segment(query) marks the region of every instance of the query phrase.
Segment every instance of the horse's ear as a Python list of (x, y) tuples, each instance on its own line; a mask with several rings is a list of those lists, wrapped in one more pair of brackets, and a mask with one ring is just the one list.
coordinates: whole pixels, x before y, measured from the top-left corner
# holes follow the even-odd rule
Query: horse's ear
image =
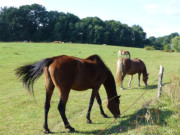
[(122, 96), (120, 95), (117, 97), (120, 98)]

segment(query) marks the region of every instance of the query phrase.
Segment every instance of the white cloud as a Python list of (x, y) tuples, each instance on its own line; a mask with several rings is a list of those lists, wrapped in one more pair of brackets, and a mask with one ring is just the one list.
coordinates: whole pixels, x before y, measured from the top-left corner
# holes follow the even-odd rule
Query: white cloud
[(157, 14), (164, 15), (180, 15), (180, 1), (178, 0), (162, 0), (156, 1), (158, 0), (154, 1), (156, 0), (148, 0), (143, 2), (144, 4), (145, 11), (150, 14), (154, 14), (159, 15)]
[(148, 6), (147, 4), (147, 9), (151, 10), (156, 9), (160, 6), (156, 4), (149, 4)]
[[(179, 7), (177, 8), (175, 6), (170, 8), (170, 7), (167, 8), (164, 10), (164, 12), (166, 15), (180, 15), (180, 10)], [(180, 5), (179, 5), (180, 6)]]
[(159, 37), (163, 36), (168, 35), (174, 32), (179, 32), (180, 30), (180, 29), (175, 26), (170, 26), (166, 24), (156, 25), (155, 24), (150, 26), (145, 26), (143, 27), (145, 32), (147, 33), (147, 37), (153, 36), (158, 37)]
[(160, 7), (160, 6), (154, 3), (150, 3), (150, 4), (145, 5), (145, 9), (149, 14), (153, 14), (158, 12), (158, 10)]
[(4, 6), (8, 7), (13, 6), (14, 7), (18, 7), (24, 5), (30, 5), (36, 3), (36, 4), (45, 5), (43, 0), (0, 0), (0, 7), (6, 7)]

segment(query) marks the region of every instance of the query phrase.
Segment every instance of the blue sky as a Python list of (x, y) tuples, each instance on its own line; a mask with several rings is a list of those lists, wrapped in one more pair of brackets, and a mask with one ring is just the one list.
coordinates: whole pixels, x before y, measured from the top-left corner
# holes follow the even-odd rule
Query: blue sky
[(131, 26), (135, 24), (141, 26), (147, 34), (147, 37), (152, 36), (158, 37), (168, 35), (174, 32), (178, 32), (180, 35), (180, 0), (0, 0), (0, 7), (9, 6), (19, 7), (20, 5), (24, 5), (31, 4), (35, 3), (43, 5), (48, 11), (53, 10), (66, 13), (68, 12), (73, 14), (77, 16), (81, 19), (87, 17), (98, 17), (103, 20), (114, 20), (119, 21), (128, 25)]

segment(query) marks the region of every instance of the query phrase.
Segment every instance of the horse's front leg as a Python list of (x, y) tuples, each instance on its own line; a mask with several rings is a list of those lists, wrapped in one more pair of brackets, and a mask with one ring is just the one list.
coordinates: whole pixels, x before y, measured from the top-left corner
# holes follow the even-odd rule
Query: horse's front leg
[(141, 73), (138, 73), (138, 86), (141, 87), (140, 83), (140, 79)]
[(131, 83), (133, 76), (134, 75), (131, 75), (130, 80), (128, 84), (129, 87), (131, 87)]
[(96, 97), (97, 102), (99, 105), (101, 114), (104, 118), (108, 118), (108, 117), (104, 112), (103, 108), (102, 107), (102, 103), (99, 93), (99, 91)]
[(69, 92), (68, 92), (65, 94), (61, 93), (60, 102), (59, 100), (58, 109), (64, 123), (65, 127), (65, 128), (69, 129), (70, 132), (74, 132), (76, 130), (72, 127), (71, 127), (67, 119), (65, 112), (66, 105), (68, 98)]
[(86, 117), (87, 119), (87, 123), (92, 123), (91, 118), (90, 120), (90, 115), (92, 107), (94, 102), (94, 98), (95, 98), (98, 92), (98, 88), (97, 90), (93, 89), (90, 100), (88, 110)]

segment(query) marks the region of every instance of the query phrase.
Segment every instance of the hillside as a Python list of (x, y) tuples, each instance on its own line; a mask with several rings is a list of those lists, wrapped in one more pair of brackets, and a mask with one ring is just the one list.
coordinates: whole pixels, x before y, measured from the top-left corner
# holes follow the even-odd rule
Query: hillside
[[(70, 123), (76, 130), (75, 134), (99, 134), (103, 129), (108, 128), (101, 133), (106, 134), (112, 133), (116, 134), (120, 132), (124, 134), (139, 133), (145, 134), (143, 130), (147, 131), (147, 134), (155, 134), (153, 133), (161, 134), (172, 133), (176, 133), (176, 129), (173, 125), (169, 125), (168, 121), (172, 120), (173, 109), (167, 106), (168, 103), (164, 104), (162, 102), (158, 103), (156, 99), (157, 91), (157, 82), (160, 63), (165, 69), (163, 83), (163, 87), (170, 85), (173, 78), (173, 76), (179, 76), (180, 72), (180, 53), (170, 53), (159, 51), (148, 51), (143, 49), (123, 47), (82, 44), (65, 44), (43, 43), (11, 43), (0, 43), (0, 76), (0, 102), (0, 133), (5, 135), (9, 134), (13, 135), (20, 134), (40, 134), (43, 132), (44, 112), (45, 90), (44, 76), (40, 77), (38, 81), (36, 82), (34, 87), (36, 104), (31, 96), (29, 96), (25, 89), (15, 75), (15, 69), (20, 66), (38, 61), (45, 58), (64, 54), (84, 58), (88, 57), (89, 55), (96, 54), (100, 55), (103, 60), (107, 65), (115, 77), (116, 69), (116, 63), (119, 49), (123, 50), (127, 50), (131, 52), (131, 58), (140, 58), (145, 62), (147, 69), (150, 74), (147, 89), (144, 85), (141, 77), (141, 87), (138, 87), (137, 75), (134, 76), (131, 84), (131, 88), (128, 88), (128, 82), (130, 78), (129, 76), (125, 76), (124, 86), (125, 90), (120, 90), (119, 85), (117, 88), (118, 95), (121, 95), (121, 102), (120, 106), (122, 117), (114, 121), (112, 115), (106, 107), (106, 101), (107, 97), (103, 85), (100, 89), (100, 94), (102, 99), (104, 111), (111, 118), (103, 118), (101, 117), (98, 105), (95, 100), (92, 110), (91, 115), (92, 124), (86, 124), (86, 118), (85, 120), (91, 93), (91, 89), (83, 92), (71, 91), (70, 94), (66, 109), (66, 114)], [(59, 92), (55, 89), (51, 102), (51, 106), (49, 114), (49, 128), (57, 134), (70, 134), (64, 127), (62, 120), (57, 109), (59, 98)], [(157, 108), (162, 113), (163, 119), (160, 124), (150, 123), (146, 123), (143, 118), (142, 119), (137, 119), (137, 114), (140, 116), (145, 114), (142, 106), (149, 103), (148, 107), (152, 109)]]

